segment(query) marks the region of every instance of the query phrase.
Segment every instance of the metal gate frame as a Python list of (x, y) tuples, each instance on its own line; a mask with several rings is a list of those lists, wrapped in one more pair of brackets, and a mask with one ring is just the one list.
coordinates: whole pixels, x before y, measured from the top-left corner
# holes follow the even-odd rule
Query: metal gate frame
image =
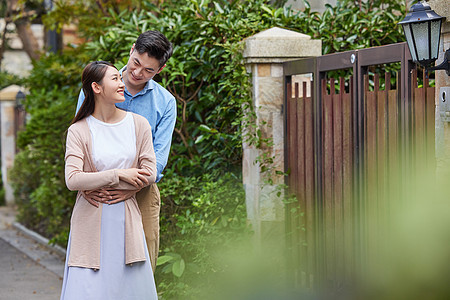
[[(408, 146), (411, 141), (411, 122), (412, 100), (411, 71), (416, 67), (412, 60), (406, 43), (399, 43), (390, 45), (326, 55), (314, 58), (301, 59), (284, 63), (285, 93), (285, 157), (288, 158), (287, 112), (288, 104), (288, 96), (292, 92), (287, 90), (291, 83), (291, 75), (313, 73), (314, 87), (313, 91), (314, 137), (314, 187), (316, 206), (316, 215), (322, 215), (324, 202), (322, 174), (323, 168), (322, 152), (323, 146), (322, 136), (323, 128), (322, 112), (323, 104), (323, 97), (321, 93), (321, 81), (326, 78), (326, 72), (344, 69), (353, 69), (352, 83), (353, 95), (352, 103), (353, 153), (354, 158), (353, 165), (353, 188), (353, 194), (359, 199), (364, 199), (365, 195), (364, 185), (365, 175), (363, 167), (365, 162), (364, 141), (365, 106), (364, 99), (364, 77), (369, 71), (369, 66), (399, 62), (401, 63), (401, 70), (399, 76), (401, 89), (397, 87), (399, 94), (399, 108), (401, 112), (399, 116), (399, 123), (401, 135), (400, 146), (405, 155), (401, 157), (404, 163), (410, 162), (412, 154)], [(325, 266), (319, 259), (315, 259), (315, 269), (320, 277), (315, 282), (321, 282), (320, 274), (324, 274), (323, 270)], [(315, 222), (315, 229), (321, 232), (323, 224), (316, 217)], [(317, 258), (324, 250), (321, 245), (320, 241), (316, 241), (315, 249), (319, 251)], [(288, 170), (288, 159), (285, 159), (285, 170)]]

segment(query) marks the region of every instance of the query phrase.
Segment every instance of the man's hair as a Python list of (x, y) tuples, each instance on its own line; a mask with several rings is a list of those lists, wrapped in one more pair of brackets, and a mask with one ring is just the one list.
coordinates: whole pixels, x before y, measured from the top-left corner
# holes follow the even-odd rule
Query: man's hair
[(160, 68), (164, 66), (170, 57), (172, 56), (173, 50), (172, 44), (169, 41), (163, 34), (158, 31), (147, 31), (141, 34), (140, 34), (135, 43), (135, 50), (140, 54), (147, 53), (149, 57), (153, 57), (158, 60), (160, 64)]

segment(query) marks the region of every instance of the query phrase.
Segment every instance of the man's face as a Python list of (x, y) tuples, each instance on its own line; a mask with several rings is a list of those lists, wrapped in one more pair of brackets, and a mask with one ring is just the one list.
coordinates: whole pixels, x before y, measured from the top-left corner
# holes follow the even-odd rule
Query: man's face
[(130, 52), (130, 57), (127, 64), (126, 75), (124, 77), (125, 83), (128, 88), (141, 89), (145, 86), (144, 85), (163, 69), (159, 65), (159, 61), (153, 57), (148, 57), (147, 53), (139, 54), (138, 51), (134, 50), (134, 44)]

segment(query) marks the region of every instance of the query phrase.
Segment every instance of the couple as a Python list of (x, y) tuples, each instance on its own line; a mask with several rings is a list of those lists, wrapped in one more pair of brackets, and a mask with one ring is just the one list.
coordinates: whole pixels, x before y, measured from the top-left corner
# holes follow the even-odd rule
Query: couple
[(78, 100), (77, 112), (67, 133), (65, 161), (65, 178), (69, 190), (79, 190), (73, 212), (61, 296), (61, 300), (114, 299), (157, 299), (153, 275), (159, 248), (159, 217), (160, 203), (159, 192), (156, 185), (167, 162), (176, 118), (176, 101), (170, 93), (151, 79), (163, 69), (172, 54), (172, 46), (165, 36), (156, 31), (148, 31), (141, 34), (131, 48), (129, 60), (125, 68), (119, 71), (110, 63), (102, 61), (90, 62), (82, 72), (82, 91)]

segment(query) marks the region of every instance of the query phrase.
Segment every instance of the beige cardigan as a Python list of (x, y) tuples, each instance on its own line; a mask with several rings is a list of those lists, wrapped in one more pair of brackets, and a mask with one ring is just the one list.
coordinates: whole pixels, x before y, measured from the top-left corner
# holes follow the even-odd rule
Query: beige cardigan
[[(88, 202), (80, 191), (91, 190), (106, 187), (110, 187), (118, 189), (137, 190), (132, 185), (120, 180), (115, 169), (98, 172), (93, 164), (91, 136), (86, 119), (82, 119), (69, 127), (66, 144), (65, 165), (65, 178), (67, 187), (71, 190), (79, 190), (71, 219), (71, 242), (69, 252), (68, 266), (100, 269), (100, 240), (102, 205), (97, 208)], [(143, 236), (143, 228), (141, 216), (135, 196), (125, 201), (125, 265), (146, 260)], [(146, 169), (151, 173), (147, 178), (150, 184), (156, 181), (156, 158), (154, 152), (150, 125), (145, 118), (133, 113), (136, 136), (136, 155), (132, 167)]]

